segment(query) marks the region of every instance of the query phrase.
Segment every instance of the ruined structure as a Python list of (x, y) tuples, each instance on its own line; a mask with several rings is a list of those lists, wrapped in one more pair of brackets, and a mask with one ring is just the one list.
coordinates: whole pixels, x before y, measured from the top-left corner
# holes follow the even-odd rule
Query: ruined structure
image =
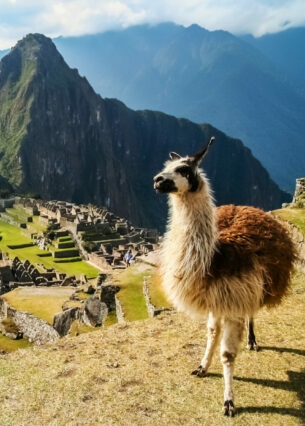
[(305, 177), (301, 178), (296, 179), (296, 186), (292, 202), (294, 204), (298, 204), (300, 208), (301, 207), (305, 207)]
[(78, 205), (71, 203), (60, 201), (47, 201), (38, 199), (22, 198), (16, 198), (16, 203), (25, 208), (28, 214), (39, 215), (39, 220), (47, 225), (51, 225), (61, 231), (56, 231), (56, 236), (63, 235), (64, 231), (71, 234), (79, 252), (77, 253), (70, 247), (71, 253), (71, 257), (80, 254), (84, 260), (88, 260), (100, 268), (106, 269), (110, 268), (125, 268), (124, 255), (129, 248), (132, 250), (133, 260), (157, 248), (159, 243), (159, 234), (157, 230), (153, 229), (137, 228), (133, 226), (125, 219), (119, 217), (112, 213), (105, 207), (99, 207), (91, 205)]

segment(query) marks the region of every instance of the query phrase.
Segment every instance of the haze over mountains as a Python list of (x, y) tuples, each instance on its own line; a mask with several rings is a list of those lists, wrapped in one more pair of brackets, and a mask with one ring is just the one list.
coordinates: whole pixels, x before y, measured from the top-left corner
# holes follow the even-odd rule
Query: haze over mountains
[(218, 204), (230, 203), (255, 205), (267, 209), (279, 207), (283, 201), (290, 201), (290, 197), (283, 193), (270, 178), (267, 172), (240, 141), (228, 137), (223, 133), (209, 125), (200, 125), (162, 113), (145, 110), (136, 112), (126, 107), (122, 102), (112, 99), (105, 99), (96, 94), (86, 79), (79, 76), (77, 70), (69, 68), (51, 40), (40, 34), (30, 34), (19, 42), (0, 62), (0, 184), (8, 184), (17, 192), (36, 193), (44, 198), (102, 205), (139, 226), (163, 228), (166, 220), (166, 198), (155, 194), (152, 187), (152, 178), (159, 171), (169, 152), (174, 150), (182, 154), (193, 154), (205, 144), (213, 134), (217, 139), (203, 165), (212, 182)]
[(305, 90), (305, 55), (303, 47), (305, 43), (305, 28), (293, 29), (255, 39), (251, 37), (238, 37), (224, 31), (209, 32), (195, 24), (187, 28), (169, 23), (155, 26), (135, 26), (122, 31), (111, 31), (95, 35), (70, 38), (59, 38), (55, 40), (56, 45), (70, 66), (77, 67), (81, 75), (85, 75), (96, 91), (103, 96), (118, 98), (132, 108), (158, 110), (180, 117), (185, 117), (197, 123), (210, 123), (231, 136), (240, 138), (267, 169), (272, 177), (282, 188), (293, 191), (296, 178), (304, 175), (305, 165)]

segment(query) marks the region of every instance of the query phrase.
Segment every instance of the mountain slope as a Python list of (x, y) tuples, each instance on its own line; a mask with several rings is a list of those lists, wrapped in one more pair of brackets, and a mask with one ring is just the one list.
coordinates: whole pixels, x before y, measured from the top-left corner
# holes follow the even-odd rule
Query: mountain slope
[(249, 42), (263, 53), (267, 57), (284, 70), (290, 76), (292, 84), (305, 96), (305, 54), (304, 50), (305, 40), (305, 27), (300, 27), (298, 28), (291, 28), (281, 32), (273, 34), (269, 34), (256, 38), (250, 35), (243, 36), (243, 39)]
[(199, 123), (210, 123), (226, 133), (242, 139), (267, 169), (276, 182), (286, 189), (293, 190), (296, 178), (304, 174), (305, 145), (303, 139), (305, 132), (305, 100), (289, 80), (289, 76), (269, 58), (249, 43), (224, 31), (210, 32), (196, 25), (186, 28), (172, 24), (162, 24), (154, 27), (146, 26), (131, 27), (123, 31), (114, 31), (92, 36), (56, 39), (55, 43), (69, 64), (78, 68), (88, 79), (98, 93), (120, 99), (131, 107), (137, 109), (147, 108), (162, 111), (180, 117), (185, 117)]
[(241, 142), (227, 137), (218, 130), (207, 125), (198, 125), (187, 120), (152, 111), (133, 111), (117, 100), (102, 98), (95, 93), (85, 78), (81, 78), (77, 71), (69, 68), (50, 39), (38, 34), (30, 34), (18, 43), (14, 49), (0, 61), (0, 171), (0, 175), (19, 191), (38, 193), (44, 198), (105, 205), (116, 213), (138, 225), (164, 227), (166, 213), (166, 201), (164, 197), (157, 196), (152, 189), (152, 177), (159, 171), (169, 152), (173, 150), (186, 154), (196, 152), (214, 133), (217, 141), (204, 166), (212, 180), (217, 203), (231, 202), (256, 205), (268, 209), (279, 207), (287, 197), (273, 182), (266, 171)]

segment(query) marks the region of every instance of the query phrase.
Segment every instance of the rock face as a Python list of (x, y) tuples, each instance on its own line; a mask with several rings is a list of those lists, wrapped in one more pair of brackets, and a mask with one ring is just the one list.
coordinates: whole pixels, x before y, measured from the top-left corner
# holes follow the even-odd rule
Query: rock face
[(61, 337), (67, 335), (69, 332), (73, 321), (79, 318), (79, 311), (80, 311), (78, 307), (74, 307), (76, 308), (71, 308), (59, 313), (54, 316), (53, 326), (54, 328), (58, 333)]
[(109, 311), (108, 310), (107, 305), (100, 300), (98, 296), (90, 296), (86, 301), (84, 306), (83, 319), (84, 323), (85, 323), (93, 327), (100, 326), (102, 325), (104, 317), (105, 319)]
[(116, 293), (120, 290), (120, 286), (108, 285), (103, 285), (105, 286), (101, 286), (101, 294), (100, 298), (101, 302), (106, 304), (107, 305), (108, 311), (115, 311), (116, 309), (116, 304), (115, 297)]
[(139, 226), (164, 228), (167, 207), (165, 198), (155, 195), (152, 186), (152, 178), (160, 169), (170, 150), (185, 154), (192, 154), (201, 148), (213, 134), (216, 138), (216, 142), (203, 166), (212, 182), (218, 204), (228, 203), (249, 204), (267, 209), (279, 207), (282, 202), (290, 201), (290, 196), (282, 192), (247, 148), (238, 140), (230, 138), (218, 130), (208, 125), (200, 125), (157, 112), (147, 111), (132, 111), (119, 101), (112, 99), (103, 99), (95, 93), (85, 78), (80, 77), (77, 70), (68, 67), (50, 39), (38, 34), (30, 34), (19, 42), (0, 62), (0, 175), (18, 191), (39, 194), (46, 199), (58, 199), (80, 203), (91, 203), (108, 207), (113, 212)]

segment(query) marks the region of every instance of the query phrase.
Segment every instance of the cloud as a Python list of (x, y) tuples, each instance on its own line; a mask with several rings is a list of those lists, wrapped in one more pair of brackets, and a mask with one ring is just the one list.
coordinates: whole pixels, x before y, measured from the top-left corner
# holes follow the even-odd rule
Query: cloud
[(171, 0), (39, 0), (0, 0), (0, 50), (9, 47), (29, 32), (39, 32), (51, 37), (87, 34), (101, 32), (110, 29), (124, 28), (132, 25), (170, 21), (186, 26), (196, 23), (209, 30), (222, 29), (235, 33), (251, 33), (257, 36), (270, 32), (276, 32), (292, 26), (305, 26), (305, 15), (304, 0), (240, 0)]

